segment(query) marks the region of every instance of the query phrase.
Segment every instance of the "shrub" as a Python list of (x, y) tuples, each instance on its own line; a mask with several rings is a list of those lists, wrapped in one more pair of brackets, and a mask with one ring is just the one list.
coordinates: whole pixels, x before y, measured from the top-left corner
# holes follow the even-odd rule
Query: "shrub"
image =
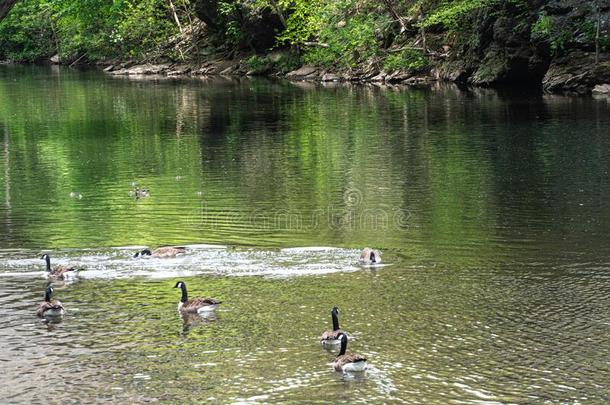
[(389, 54), (384, 61), (384, 68), (386, 71), (403, 70), (411, 72), (417, 72), (422, 71), (429, 67), (429, 61), (422, 50), (414, 49), (408, 49), (400, 52)]

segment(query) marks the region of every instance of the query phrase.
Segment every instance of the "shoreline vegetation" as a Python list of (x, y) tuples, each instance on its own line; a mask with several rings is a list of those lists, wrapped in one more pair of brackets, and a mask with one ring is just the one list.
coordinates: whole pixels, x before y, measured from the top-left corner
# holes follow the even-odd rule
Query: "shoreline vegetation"
[(327, 82), (373, 82), (391, 84), (419, 85), (437, 81), (447, 81), (477, 86), (519, 86), (538, 87), (545, 91), (583, 94), (610, 93), (610, 3), (600, 0), (585, 2), (574, 0), (420, 0), (416, 1), (382, 0), (224, 0), (125, 0), (119, 1), (83, 0), (0, 0), (0, 59), (12, 63), (51, 63), (72, 66), (96, 66), (113, 75), (157, 75), (176, 76), (191, 75), (268, 76)]

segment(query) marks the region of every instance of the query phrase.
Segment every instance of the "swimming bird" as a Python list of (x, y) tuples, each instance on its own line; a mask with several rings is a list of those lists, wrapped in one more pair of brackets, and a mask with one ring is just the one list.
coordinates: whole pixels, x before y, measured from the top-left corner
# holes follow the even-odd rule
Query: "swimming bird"
[(45, 302), (41, 303), (37, 311), (37, 316), (42, 317), (47, 317), (60, 316), (64, 314), (65, 310), (61, 302), (57, 300), (51, 300), (53, 289), (50, 285), (45, 292)]
[(339, 328), (338, 313), (340, 312), (336, 306), (332, 308), (331, 313), (333, 328), (332, 330), (326, 330), (320, 338), (320, 342), (323, 346), (340, 344), (340, 341), (338, 337), (341, 333), (346, 333)]
[(141, 189), (138, 187), (136, 187), (134, 191), (136, 199), (148, 197), (150, 196), (150, 192), (149, 189)]
[(43, 254), (40, 259), (44, 259), (46, 263), (46, 271), (48, 272), (47, 276), (53, 280), (65, 280), (71, 277), (76, 275), (76, 271), (79, 270), (74, 267), (63, 266), (59, 265), (51, 268), (50, 257), (48, 254)]
[(363, 264), (376, 264), (381, 263), (381, 259), (379, 251), (372, 249), (368, 248), (364, 248), (362, 252), (360, 257), (359, 262)]
[(193, 298), (189, 300), (185, 283), (182, 281), (178, 281), (174, 287), (175, 288), (181, 288), (182, 294), (181, 300), (178, 305), (178, 311), (182, 313), (187, 312), (196, 313), (215, 310), (217, 305), (223, 302), (210, 298)]
[(149, 197), (150, 195), (150, 190), (146, 188), (140, 189), (138, 184), (136, 183), (131, 183), (134, 188), (134, 189), (129, 191), (128, 194), (129, 196), (133, 197), (137, 200), (141, 198)]
[(133, 256), (134, 258), (146, 256), (151, 256), (157, 258), (170, 258), (174, 257), (179, 254), (182, 254), (186, 252), (186, 248), (177, 246), (163, 246), (165, 247), (160, 247), (151, 251), (150, 249), (145, 249), (137, 253)]
[(348, 341), (348, 336), (344, 333), (340, 333), (338, 337), (341, 342), (341, 347), (340, 351), (338, 355), (335, 359), (333, 363), (334, 369), (338, 372), (355, 372), (364, 371), (367, 366), (367, 358), (361, 355), (353, 353), (347, 355), (346, 352)]

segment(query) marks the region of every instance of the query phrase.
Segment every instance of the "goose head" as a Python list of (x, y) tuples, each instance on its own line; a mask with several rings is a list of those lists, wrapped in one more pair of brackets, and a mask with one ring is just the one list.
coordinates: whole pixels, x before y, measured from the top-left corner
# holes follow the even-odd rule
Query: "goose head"
[(370, 255), (370, 259), (371, 263), (376, 263), (377, 261), (376, 256), (374, 250), (371, 250)]
[(149, 250), (151, 249), (143, 249), (142, 251), (138, 252), (135, 253), (133, 257), (135, 258), (145, 256), (151, 256), (152, 254), (153, 253)]

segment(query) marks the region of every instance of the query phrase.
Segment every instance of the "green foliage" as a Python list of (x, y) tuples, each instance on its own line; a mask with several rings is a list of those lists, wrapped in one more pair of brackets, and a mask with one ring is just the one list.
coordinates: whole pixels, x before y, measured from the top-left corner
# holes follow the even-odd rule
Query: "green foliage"
[(239, 21), (240, 9), (239, 2), (233, 1), (219, 1), (218, 6), (218, 10), (223, 19), (224, 32), (225, 40), (228, 42), (227, 45), (234, 47), (238, 46), (243, 40), (245, 38), (245, 34), (242, 30)]
[(272, 68), (272, 62), (269, 58), (265, 56), (254, 55), (246, 60), (245, 64), (248, 70), (253, 73), (257, 74), (264, 73), (268, 71)]
[(549, 39), (553, 31), (554, 26), (553, 19), (545, 13), (540, 13), (540, 14), (537, 20), (532, 26), (531, 31), (531, 35), (532, 39), (543, 40)]
[(47, 5), (43, 4), (39, 1), (23, 0), (16, 4), (12, 10), (5, 19), (0, 22), (0, 59), (7, 59), (17, 61), (32, 62), (46, 56), (52, 56), (55, 45), (53, 39), (51, 12)]
[(384, 64), (384, 69), (387, 71), (402, 70), (412, 72), (418, 72), (426, 69), (429, 65), (429, 61), (423, 51), (415, 49), (409, 49), (399, 52), (390, 54), (386, 58)]
[(378, 28), (388, 24), (389, 20), (383, 15), (355, 15), (345, 22), (344, 26), (340, 27), (335, 24), (329, 24), (323, 27), (319, 35), (319, 41), (328, 47), (315, 47), (308, 50), (305, 54), (304, 58), (306, 62), (322, 66), (330, 66), (337, 65), (343, 67), (352, 67), (373, 57), (379, 55), (380, 51), (380, 45), (376, 33)]
[(571, 31), (567, 28), (558, 26), (550, 16), (543, 12), (539, 16), (536, 22), (532, 25), (531, 32), (531, 39), (548, 42), (552, 55), (559, 55), (565, 48), (572, 35)]
[(286, 29), (281, 33), (277, 37), (279, 43), (300, 44), (311, 39), (316, 37), (323, 25), (324, 21), (324, 6), (326, 2), (319, 0), (301, 0), (292, 2), (286, 10), (289, 14), (286, 24)]
[[(0, 59), (10, 59), (18, 61), (32, 61), (51, 56), (57, 52), (62, 59), (71, 60), (83, 55), (92, 60), (108, 57), (132, 57), (143, 58), (162, 44), (167, 43), (178, 30), (168, 11), (168, 2), (164, 0), (62, 0), (58, 1), (46, 0), (20, 0), (4, 20), (0, 21)], [(186, 0), (176, 0), (175, 3), (181, 4)]]
[(463, 23), (465, 19), (469, 17), (474, 13), (483, 8), (493, 5), (498, 0), (443, 0), (437, 7), (433, 8), (431, 13), (421, 23), (422, 27), (427, 27), (439, 24), (451, 31), (461, 31), (464, 27)]
[(121, 47), (122, 53), (131, 57), (143, 57), (147, 53), (158, 48), (166, 43), (171, 36), (177, 33), (176, 27), (170, 20), (167, 14), (167, 2), (163, 0), (152, 0), (134, 1), (123, 1), (124, 7), (120, 14), (121, 18), (116, 26), (116, 29), (112, 31), (116, 38), (120, 38), (118, 43)]
[(265, 56), (255, 55), (249, 58), (244, 62), (249, 71), (255, 74), (262, 74), (273, 70), (282, 73), (286, 73), (299, 67), (301, 63), (300, 59), (297, 54), (284, 52), (282, 53), (276, 53)]

